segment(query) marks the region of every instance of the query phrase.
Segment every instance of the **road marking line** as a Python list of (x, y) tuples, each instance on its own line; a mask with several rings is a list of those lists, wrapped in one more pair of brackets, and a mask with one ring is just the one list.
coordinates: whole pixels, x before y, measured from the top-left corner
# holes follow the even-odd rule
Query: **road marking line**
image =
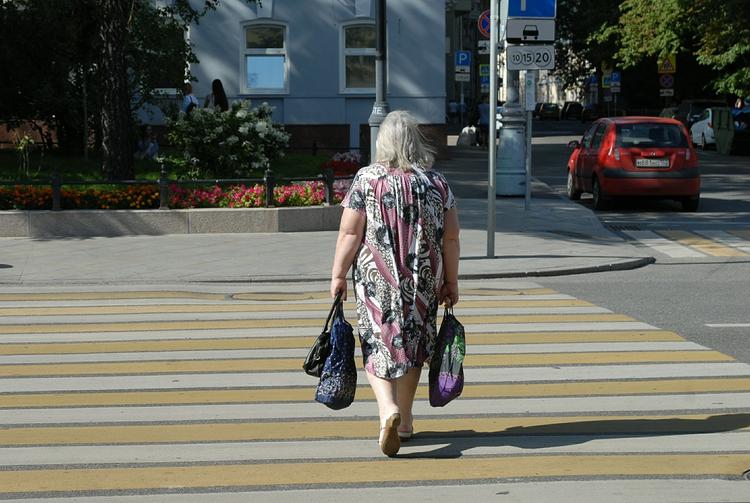
[(750, 323), (716, 323), (714, 324), (706, 324), (707, 327), (716, 328), (741, 328), (750, 327)]
[[(309, 351), (309, 347), (281, 349), (234, 349), (230, 350), (212, 349), (200, 351), (101, 352), (70, 354), (0, 355), (0, 365), (103, 362), (191, 360), (253, 359), (276, 358), (297, 358), (304, 359)], [(576, 343), (554, 344), (471, 344), (470, 349), (471, 354), (567, 353), (588, 353), (601, 352), (606, 353), (636, 351), (704, 351), (710, 349), (691, 342), (645, 342), (637, 343), (617, 342), (613, 343)], [(361, 351), (358, 345), (355, 349), (355, 358), (361, 358)]]
[[(208, 330), (225, 329), (307, 327), (321, 328), (321, 318), (297, 318), (291, 319), (202, 320), (186, 321), (160, 321), (97, 323), (37, 324), (14, 324), (0, 325), (0, 334), (58, 333), (101, 332), (116, 332), (142, 330), (155, 331), (197, 329)], [(617, 314), (589, 314), (585, 315), (507, 315), (462, 317), (462, 321), (465, 325), (503, 323), (544, 323), (587, 322), (631, 322), (636, 320), (628, 316)], [(356, 320), (350, 320), (355, 324)]]
[(750, 243), (748, 240), (739, 238), (725, 231), (701, 230), (696, 232), (706, 237), (715, 241), (737, 249), (747, 254), (750, 254)]
[(651, 231), (623, 231), (623, 233), (642, 243), (644, 245), (670, 257), (675, 258), (683, 258), (704, 257), (705, 255), (693, 249), (686, 247), (664, 238)]
[(0, 471), (0, 492), (5, 493), (130, 490), (270, 486), (320, 484), (342, 484), (392, 482), (424, 482), (428, 480), (472, 480), (513, 478), (607, 476), (708, 476), (739, 477), (750, 465), (750, 454), (671, 454), (667, 455), (590, 455), (516, 456), (510, 461), (507, 457), (393, 460), (298, 463), (236, 464), (191, 466), (180, 465), (125, 468), (106, 468)]
[[(272, 358), (268, 359), (237, 359), (182, 361), (178, 360), (81, 363), (27, 364), (0, 365), (0, 377), (28, 377), (102, 375), (114, 374), (121, 375), (199, 373), (279, 371), (300, 369), (302, 358)], [(466, 356), (465, 363), (466, 368), (475, 367), (569, 365), (597, 365), (621, 363), (692, 362), (715, 362), (736, 361), (732, 357), (716, 351), (635, 351), (606, 353), (510, 354), (470, 354)], [(357, 367), (362, 368), (361, 361), (357, 359)]]
[[(254, 422), (223, 422), (160, 424), (34, 426), (0, 428), (0, 446), (63, 445), (95, 445), (158, 444), (207, 442), (373, 438), (377, 433), (377, 413), (373, 410), (373, 417), (364, 420), (344, 419), (335, 421), (319, 420)], [(750, 431), (750, 413), (719, 414), (704, 414), (587, 415), (496, 417), (420, 418), (414, 424), (422, 438), (466, 436), (468, 431), (473, 435), (511, 436), (532, 435), (603, 435), (705, 433), (732, 431)]]
[[(105, 391), (174, 389), (257, 388), (279, 388), (293, 386), (306, 386), (313, 390), (316, 380), (297, 369), (285, 372), (172, 374), (113, 376), (47, 377), (0, 378), (0, 393), (20, 393), (74, 391)], [(632, 379), (689, 378), (702, 377), (750, 377), (750, 365), (738, 362), (720, 362), (716, 363), (677, 363), (571, 366), (517, 367), (478, 367), (466, 369), (466, 381), (472, 383), (502, 383), (578, 381)], [(358, 382), (367, 382), (363, 371), (358, 372)], [(423, 381), (427, 380), (427, 372), (423, 372)]]
[(748, 254), (741, 251), (721, 244), (711, 240), (703, 238), (696, 234), (691, 232), (678, 230), (659, 230), (658, 233), (681, 244), (695, 249), (710, 256), (723, 257), (736, 257), (747, 256)]
[[(228, 390), (224, 389), (185, 391), (125, 391), (101, 393), (95, 392), (8, 394), (0, 395), (1, 408), (40, 408), (147, 405), (209, 404), (293, 402), (308, 402), (311, 398), (311, 388), (273, 388), (269, 389), (248, 389)], [(467, 384), (462, 393), (462, 398), (544, 397), (565, 396), (596, 396), (736, 392), (750, 392), (750, 378), (707, 379), (675, 379), (632, 381), (561, 382), (521, 384)], [(357, 401), (375, 400), (370, 386), (363, 385), (356, 390)], [(416, 399), (427, 399), (428, 387), (422, 383), (417, 390)]]
[[(163, 464), (202, 463), (258, 462), (262, 461), (323, 460), (330, 459), (333, 453), (337, 460), (376, 457), (379, 453), (377, 445), (370, 439), (353, 439), (349, 440), (323, 440), (260, 442), (230, 442), (226, 443), (161, 445), (156, 448), (150, 445), (105, 446), (73, 446), (0, 448), (0, 459), (4, 459), (4, 465), (28, 468), (34, 466), (67, 465), (73, 460), (80, 465), (165, 463)], [(750, 432), (663, 435), (643, 437), (626, 436), (613, 438), (581, 435), (508, 436), (498, 443), (494, 436), (473, 435), (468, 437), (435, 439), (427, 445), (420, 442), (410, 442), (402, 445), (399, 454), (403, 456), (418, 456), (438, 449), (442, 457), (454, 456), (459, 457), (528, 455), (531, 449), (536, 454), (548, 455), (555, 454), (638, 454), (737, 453), (737, 445), (750, 445)]]
[[(40, 343), (10, 343), (0, 344), (0, 355), (29, 355), (52, 354), (139, 352), (218, 350), (309, 348), (314, 340), (312, 335), (301, 337), (283, 337), (193, 338), (142, 340), (113, 340), (88, 342)], [(685, 341), (682, 337), (671, 331), (654, 330), (648, 331), (624, 330), (618, 331), (527, 332), (484, 333), (471, 333), (469, 341), (471, 345), (516, 343), (531, 344), (560, 343), (615, 342)]]

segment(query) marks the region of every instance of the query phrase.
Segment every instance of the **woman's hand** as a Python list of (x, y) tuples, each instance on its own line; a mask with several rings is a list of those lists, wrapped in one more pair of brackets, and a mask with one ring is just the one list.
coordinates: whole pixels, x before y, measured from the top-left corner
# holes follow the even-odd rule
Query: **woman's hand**
[(440, 303), (445, 305), (446, 307), (450, 308), (454, 306), (458, 303), (459, 299), (458, 282), (447, 282), (442, 285), (440, 296)]
[(342, 291), (342, 300), (346, 301), (347, 297), (347, 285), (346, 278), (332, 278), (331, 283), (330, 289), (331, 297), (335, 298), (338, 293)]

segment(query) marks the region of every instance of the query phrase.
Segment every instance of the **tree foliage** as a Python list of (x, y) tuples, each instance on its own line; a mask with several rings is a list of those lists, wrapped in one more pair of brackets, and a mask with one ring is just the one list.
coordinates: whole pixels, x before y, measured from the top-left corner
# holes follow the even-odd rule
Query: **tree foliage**
[(596, 37), (600, 30), (617, 22), (619, 15), (619, 6), (623, 0), (557, 0), (557, 11), (556, 74), (565, 88), (581, 88), (584, 78), (600, 68), (603, 61), (610, 61), (616, 49), (614, 40)]
[(626, 67), (632, 66), (646, 58), (657, 57), (672, 53), (689, 55), (716, 74), (712, 83), (716, 92), (746, 96), (750, 93), (750, 4), (747, 0), (624, 0), (621, 5), (619, 19), (602, 28), (595, 38), (601, 42), (613, 42), (618, 46), (614, 56)]
[[(105, 173), (112, 178), (129, 178), (133, 176), (130, 136), (134, 130), (134, 110), (155, 98), (155, 88), (178, 87), (186, 79), (187, 63), (197, 61), (184, 34), (189, 26), (218, 6), (220, 0), (175, 0), (168, 2), (143, 0), (0, 0), (0, 31), (4, 39), (0, 47), (0, 67), (10, 69), (0, 81), (0, 121), (12, 127), (24, 121), (43, 123), (55, 130), (61, 150), (78, 152), (83, 150), (84, 125), (96, 131), (103, 148)], [(122, 58), (117, 45), (122, 45)]]

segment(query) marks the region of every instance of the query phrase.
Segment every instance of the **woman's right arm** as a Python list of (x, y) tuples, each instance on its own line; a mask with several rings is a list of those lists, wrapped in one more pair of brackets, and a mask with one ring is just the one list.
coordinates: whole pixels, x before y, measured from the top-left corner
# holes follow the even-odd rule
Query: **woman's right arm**
[(346, 300), (347, 296), (347, 291), (346, 276), (354, 260), (355, 255), (362, 241), (366, 220), (365, 215), (349, 208), (345, 208), (342, 215), (332, 271), (331, 289), (331, 296), (334, 297), (339, 292), (343, 293), (342, 299)]
[(445, 213), (443, 241), (443, 256), (444, 278), (443, 286), (441, 290), (440, 301), (450, 307), (458, 303), (459, 298), (458, 283), (458, 276), (460, 249), (459, 235), (460, 231), (456, 207), (454, 206)]

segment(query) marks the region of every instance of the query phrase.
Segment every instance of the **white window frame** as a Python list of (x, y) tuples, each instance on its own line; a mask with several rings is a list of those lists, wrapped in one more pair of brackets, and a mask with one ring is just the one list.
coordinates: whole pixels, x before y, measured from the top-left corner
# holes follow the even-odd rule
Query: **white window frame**
[[(241, 24), (241, 36), (242, 44), (240, 50), (241, 87), (241, 94), (252, 95), (284, 95), (290, 93), (289, 78), (289, 62), (288, 45), (289, 29), (286, 23), (278, 22), (264, 19), (255, 21), (245, 22)], [(251, 56), (254, 55), (284, 55), (284, 88), (250, 88), (247, 75), (247, 61), (246, 56)], [(246, 31), (255, 27), (267, 27), (281, 28), (283, 31), (283, 48), (248, 49), (247, 46)]]
[(339, 51), (339, 69), (340, 67), (339, 89), (341, 94), (350, 94), (375, 95), (375, 82), (372, 88), (350, 88), (346, 87), (346, 56), (355, 56), (362, 55), (375, 57), (376, 53), (376, 46), (371, 49), (367, 48), (346, 49), (346, 29), (359, 26), (371, 26), (375, 31), (376, 27), (374, 20), (364, 19), (360, 19), (341, 24), (339, 32), (340, 36)]

